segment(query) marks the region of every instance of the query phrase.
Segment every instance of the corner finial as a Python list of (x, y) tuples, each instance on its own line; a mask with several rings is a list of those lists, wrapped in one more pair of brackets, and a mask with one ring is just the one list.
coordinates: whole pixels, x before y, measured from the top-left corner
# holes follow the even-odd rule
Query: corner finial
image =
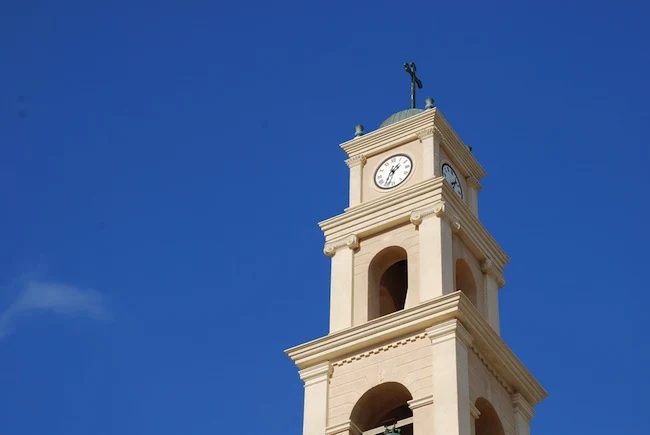
[(359, 124), (355, 126), (355, 132), (354, 137), (359, 137), (363, 135), (364, 127), (363, 125)]
[(430, 97), (429, 97), (425, 99), (425, 108), (426, 110), (431, 109), (434, 107), (434, 99)]

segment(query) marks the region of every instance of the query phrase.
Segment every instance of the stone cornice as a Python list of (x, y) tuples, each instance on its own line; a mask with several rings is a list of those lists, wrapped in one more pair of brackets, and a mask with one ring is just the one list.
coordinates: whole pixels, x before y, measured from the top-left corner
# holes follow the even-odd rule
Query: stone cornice
[(472, 176), (479, 180), (486, 175), (485, 171), (481, 166), (444, 117), (441, 112), (437, 112), (435, 121), (435, 125), (439, 130), (442, 137), (442, 145), (451, 159), (461, 166), (464, 170), (466, 176)]
[(366, 156), (362, 154), (361, 154), (353, 156), (345, 161), (345, 162), (349, 168), (360, 165), (364, 166), (367, 160)]
[(430, 137), (433, 137), (436, 132), (435, 131), (435, 127), (427, 127), (427, 128), (420, 130), (416, 132), (416, 135), (420, 141), (421, 142), (426, 139)]
[(410, 409), (414, 410), (418, 408), (433, 404), (433, 395), (429, 395), (417, 399), (413, 399), (408, 401), (407, 403)]
[(301, 380), (304, 382), (305, 386), (321, 382), (328, 380), (332, 373), (332, 367), (329, 361), (325, 361), (305, 369), (300, 370), (299, 375)]
[(332, 364), (335, 367), (339, 367), (352, 362), (360, 360), (379, 353), (405, 345), (405, 344), (413, 342), (426, 338), (427, 335), (423, 333), (390, 343), (386, 345), (377, 347), (362, 353), (356, 354), (348, 358), (337, 361)]
[(344, 213), (319, 223), (327, 242), (343, 238), (350, 234), (355, 234), (361, 239), (398, 225), (410, 222), (418, 225), (421, 219), (432, 214), (448, 219), (455, 231), (480, 261), (490, 258), (496, 271), (502, 273), (509, 258), (466, 204), (440, 176), (419, 183), (406, 189), (389, 194), (348, 209)]
[(373, 346), (381, 346), (390, 341), (411, 335), (420, 334), (426, 329), (456, 318), (472, 338), (471, 343), (472, 349), (480, 354), (485, 362), (489, 364), (500, 379), (508, 385), (510, 391), (518, 392), (533, 406), (546, 397), (546, 392), (514, 354), (475, 307), (460, 290), (451, 294), (439, 297), (413, 307), (390, 314), (360, 325), (342, 330), (285, 351), (301, 370), (331, 361), (348, 358)]
[(370, 157), (405, 143), (416, 140), (422, 140), (430, 134), (436, 136), (451, 159), (459, 165), (465, 176), (472, 176), (479, 180), (487, 174), (437, 108), (433, 108), (395, 123), (355, 138), (340, 145), (350, 158), (359, 154)]
[(534, 416), (535, 413), (532, 407), (521, 393), (516, 393), (512, 395), (512, 401), (514, 408), (515, 412), (520, 412), (527, 420), (531, 420)]
[(324, 249), (324, 254), (331, 257), (335, 255), (337, 251), (341, 249), (346, 247), (349, 249), (355, 249), (359, 247), (359, 239), (355, 234), (351, 234), (343, 238), (326, 243)]

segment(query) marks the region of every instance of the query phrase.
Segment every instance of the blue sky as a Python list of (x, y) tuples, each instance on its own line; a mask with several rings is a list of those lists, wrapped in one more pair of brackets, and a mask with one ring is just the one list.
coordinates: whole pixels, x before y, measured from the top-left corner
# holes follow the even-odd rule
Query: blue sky
[(302, 387), (295, 368), (282, 350), (326, 334), (328, 321), (329, 262), (317, 222), (341, 213), (347, 202), (347, 168), (338, 144), (352, 137), (357, 122), (371, 130), (392, 113), (409, 106), (408, 79), (401, 63), (415, 60), (424, 86), (418, 97), (431, 96), (488, 172), (480, 199), (480, 218), (511, 257), (501, 298), (502, 336), (551, 394), (537, 409), (532, 431), (537, 434), (650, 433), (647, 411), (650, 384), (648, 326), (648, 165), (650, 5), (643, 1), (447, 2), (170, 2), (27, 2), (4, 2), (0, 7), (0, 360), (0, 420), (3, 434), (212, 434), (228, 428), (238, 433), (301, 433)]

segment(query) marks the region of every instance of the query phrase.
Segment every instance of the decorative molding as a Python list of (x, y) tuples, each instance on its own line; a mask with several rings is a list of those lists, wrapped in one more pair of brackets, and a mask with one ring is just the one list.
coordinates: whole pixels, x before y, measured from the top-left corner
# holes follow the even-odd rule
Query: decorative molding
[(487, 369), (489, 373), (493, 375), (496, 380), (505, 390), (509, 394), (513, 394), (514, 391), (507, 381), (502, 378), (499, 374), (489, 362), (475, 346), (471, 346), (472, 351), (483, 365)]
[(481, 413), (478, 409), (474, 404), (470, 403), (470, 413), (473, 419), (478, 419)]
[(323, 362), (340, 360), (359, 352), (364, 352), (374, 346), (381, 346), (393, 340), (399, 340), (406, 336), (420, 334), (426, 329), (453, 319), (461, 320), (463, 327), (472, 335), (472, 349), (486, 366), (500, 381), (509, 386), (506, 390), (509, 394), (519, 392), (531, 405), (535, 405), (549, 395), (522, 363), (462, 291), (457, 291), (419, 304), (413, 307), (383, 316), (365, 323), (334, 332), (322, 337), (284, 351), (301, 370)]
[(471, 176), (466, 177), (466, 181), (468, 185), (470, 188), (474, 188), (476, 191), (480, 191), (482, 188), (482, 186), (479, 181), (475, 176), (469, 175)]
[(339, 249), (346, 247), (350, 249), (357, 249), (359, 246), (359, 239), (354, 233), (346, 237), (325, 244), (324, 250), (324, 254), (330, 257), (334, 256)]
[(333, 368), (329, 361), (327, 361), (299, 371), (300, 379), (304, 381), (305, 386), (308, 386), (317, 383), (323, 382), (328, 380), (332, 374)]
[(363, 154), (359, 154), (354, 156), (353, 156), (346, 160), (345, 161), (346, 165), (350, 168), (355, 166), (362, 165), (362, 166), (366, 164), (367, 160), (366, 156)]
[(326, 428), (325, 435), (338, 435), (342, 434), (346, 435), (350, 434), (355, 435), (362, 435), (363, 432), (358, 428), (355, 423), (350, 420), (346, 422), (339, 424), (330, 426)]
[(384, 346), (381, 346), (363, 353), (349, 357), (339, 361), (333, 363), (332, 366), (339, 367), (344, 365), (370, 356), (376, 354), (405, 345), (405, 344), (417, 341), (426, 337), (426, 334), (423, 333), (401, 340), (389, 344)]
[(512, 394), (512, 405), (513, 403), (515, 413), (521, 413), (527, 420), (531, 420), (534, 417), (535, 413), (533, 408), (523, 396), (519, 393)]
[(446, 203), (443, 201), (439, 201), (431, 207), (424, 209), (411, 212), (410, 218), (410, 222), (417, 227), (427, 218), (435, 215), (437, 217), (442, 218), (449, 222), (453, 233), (457, 233), (461, 228), (461, 224), (457, 217), (446, 211)]
[(486, 258), (481, 264), (481, 269), (483, 273), (490, 276), (494, 279), (497, 284), (498, 288), (503, 288), (505, 285), (505, 280), (503, 274), (495, 267), (493, 262), (490, 258)]
[(408, 401), (407, 403), (410, 409), (413, 410), (429, 405), (433, 404), (433, 395), (427, 395), (429, 396), (425, 396), (418, 399), (413, 399)]
[(433, 345), (438, 344), (453, 339), (458, 339), (470, 349), (472, 345), (472, 337), (459, 320), (454, 318), (431, 327), (425, 330), (426, 334), (430, 339)]
[(417, 131), (418, 132), (416, 134), (421, 143), (425, 139), (434, 136), (434, 127), (430, 127), (425, 129)]

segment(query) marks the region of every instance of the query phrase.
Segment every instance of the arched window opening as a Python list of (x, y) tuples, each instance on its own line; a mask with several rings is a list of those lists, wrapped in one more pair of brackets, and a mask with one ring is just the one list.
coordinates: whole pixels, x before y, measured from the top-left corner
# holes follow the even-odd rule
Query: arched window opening
[(371, 262), (369, 267), (368, 306), (368, 318), (369, 320), (404, 309), (408, 287), (408, 273), (407, 252), (402, 248), (394, 246), (385, 249), (378, 253)]
[(456, 290), (461, 290), (470, 300), (477, 307), (477, 294), (476, 285), (471, 271), (467, 263), (462, 259), (457, 259), (455, 267), (456, 271), (455, 272)]
[(394, 382), (387, 382), (374, 387), (366, 392), (355, 405), (351, 414), (350, 419), (362, 432), (374, 435), (377, 434), (383, 434), (386, 426), (394, 427), (401, 429), (401, 435), (413, 435), (412, 411), (409, 407), (407, 402), (412, 399), (410, 392), (401, 384)]
[(484, 398), (480, 398), (476, 400), (475, 406), (480, 412), (479, 418), (475, 422), (475, 435), (505, 435), (505, 433), (498, 414), (492, 405)]

